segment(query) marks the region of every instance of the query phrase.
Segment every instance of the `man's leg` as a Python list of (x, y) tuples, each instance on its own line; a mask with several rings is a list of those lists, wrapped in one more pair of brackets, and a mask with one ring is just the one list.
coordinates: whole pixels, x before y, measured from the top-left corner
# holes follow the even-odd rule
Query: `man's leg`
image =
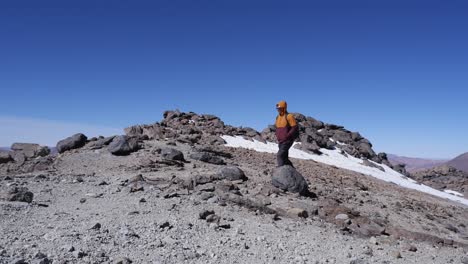
[(286, 165), (286, 163), (288, 152), (287, 154), (288, 149), (286, 148), (286, 144), (284, 143), (279, 143), (278, 146), (279, 147), (277, 155), (277, 166), (279, 167), (285, 165)]
[(292, 146), (293, 142), (284, 142), (286, 143), (281, 143), (277, 146), (279, 146), (279, 149), (277, 155), (277, 165), (278, 167), (286, 165), (291, 165), (292, 167), (292, 164), (288, 157), (289, 153), (289, 148)]
[(293, 167), (294, 167), (292, 163), (289, 159), (289, 150), (293, 144), (295, 142), (287, 142), (285, 146), (286, 151), (285, 152), (285, 163), (283, 164), (288, 165), (289, 165)]

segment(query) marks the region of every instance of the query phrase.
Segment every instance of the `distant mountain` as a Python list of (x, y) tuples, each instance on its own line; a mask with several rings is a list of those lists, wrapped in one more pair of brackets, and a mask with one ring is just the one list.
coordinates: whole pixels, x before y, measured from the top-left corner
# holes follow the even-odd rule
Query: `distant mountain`
[(448, 161), (446, 164), (464, 172), (468, 172), (468, 152), (457, 157), (452, 160)]
[[(448, 160), (425, 159), (421, 158), (414, 158), (410, 157), (398, 156), (393, 154), (389, 154), (387, 155), (389, 162), (395, 165), (400, 164), (405, 164), (406, 166), (406, 170), (409, 172), (415, 172), (420, 170), (429, 169), (434, 167), (439, 166), (447, 162)], [(468, 155), (466, 158), (468, 159)], [(456, 168), (458, 167), (452, 166)]]
[(0, 151), (8, 151), (11, 149), (8, 147), (0, 147)]

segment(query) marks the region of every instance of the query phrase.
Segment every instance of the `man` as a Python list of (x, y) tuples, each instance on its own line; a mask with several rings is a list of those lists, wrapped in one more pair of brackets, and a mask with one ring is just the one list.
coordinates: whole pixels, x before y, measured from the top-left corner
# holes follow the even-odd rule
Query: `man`
[(279, 149), (277, 155), (277, 166), (289, 165), (293, 166), (289, 158), (289, 149), (293, 144), (298, 135), (298, 127), (295, 119), (293, 115), (287, 112), (287, 103), (284, 101), (280, 101), (276, 106), (278, 113), (275, 124), (276, 128), (276, 136), (279, 143)]

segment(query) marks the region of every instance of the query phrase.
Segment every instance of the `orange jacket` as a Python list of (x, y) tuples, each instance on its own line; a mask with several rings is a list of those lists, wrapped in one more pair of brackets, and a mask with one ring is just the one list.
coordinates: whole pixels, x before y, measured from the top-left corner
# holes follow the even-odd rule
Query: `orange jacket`
[(277, 108), (281, 108), (282, 110), (277, 117), (276, 120), (275, 124), (276, 128), (276, 136), (279, 143), (283, 143), (288, 141), (292, 141), (297, 133), (298, 127), (295, 119), (293, 115), (288, 113), (287, 110), (287, 103), (284, 101), (282, 101), (277, 104)]

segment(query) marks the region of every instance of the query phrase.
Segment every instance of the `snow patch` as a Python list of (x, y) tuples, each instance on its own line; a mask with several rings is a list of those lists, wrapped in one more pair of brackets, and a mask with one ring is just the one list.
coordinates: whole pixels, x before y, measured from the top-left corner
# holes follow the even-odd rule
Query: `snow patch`
[(449, 189), (445, 190), (444, 191), (444, 192), (449, 194), (457, 196), (464, 197), (464, 195), (458, 192), (451, 190), (447, 190)]
[[(331, 150), (323, 148), (319, 150), (323, 153), (322, 155), (312, 154), (306, 152), (292, 147), (289, 152), (289, 156), (293, 158), (308, 160), (312, 160), (341, 168), (350, 170), (371, 176), (387, 182), (391, 182), (403, 187), (427, 193), (436, 196), (458, 202), (468, 205), (468, 200), (454, 195), (450, 193), (439, 191), (425, 185), (423, 185), (395, 171), (383, 163), (377, 165), (384, 168), (384, 172), (379, 169), (363, 165), (362, 160), (350, 155), (347, 157), (341, 154), (339, 149)], [(260, 152), (273, 153), (277, 153), (278, 149), (278, 144), (270, 142), (264, 143), (255, 140), (249, 141), (240, 136), (228, 136), (226, 135), (221, 137), (227, 142), (225, 146), (239, 148), (239, 147), (254, 150)], [(297, 141), (294, 145), (298, 144)]]

